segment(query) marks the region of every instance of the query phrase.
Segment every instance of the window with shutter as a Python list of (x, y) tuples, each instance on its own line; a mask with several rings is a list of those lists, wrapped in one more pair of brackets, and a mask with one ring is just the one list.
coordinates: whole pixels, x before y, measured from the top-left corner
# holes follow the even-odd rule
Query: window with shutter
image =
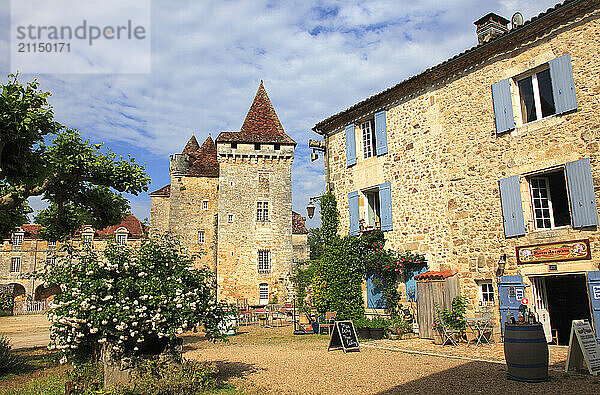
[(519, 181), (519, 176), (515, 175), (501, 180), (499, 182), (501, 201), (505, 235), (507, 237), (521, 236), (525, 234), (524, 220)]
[(505, 79), (492, 85), (492, 95), (494, 112), (495, 118), (496, 130), (498, 134), (506, 132), (515, 129), (515, 124), (511, 97), (510, 84), (510, 79)]
[(358, 191), (353, 191), (348, 194), (349, 206), (349, 231), (350, 235), (358, 235), (360, 231), (359, 226), (359, 198)]
[(393, 230), (392, 217), (392, 211), (391, 188), (391, 182), (380, 184), (379, 189), (379, 195), (381, 215), (381, 231), (389, 231)]
[(355, 131), (355, 124), (351, 124), (346, 126), (345, 130), (346, 144), (346, 152), (347, 166), (349, 167), (356, 164), (356, 154)]
[(572, 221), (573, 227), (577, 228), (589, 226), (596, 226), (599, 224), (591, 167), (590, 158), (586, 158), (576, 161), (570, 162), (565, 165), (571, 208)]
[(556, 105), (556, 113), (560, 114), (577, 109), (577, 102), (575, 90), (575, 86), (570, 54), (566, 54), (554, 59), (549, 62), (549, 71), (552, 84), (552, 89), (553, 99)]
[(379, 156), (388, 153), (387, 144), (387, 138), (386, 115), (386, 110), (375, 113), (374, 118), (375, 129), (376, 141), (376, 152), (377, 156)]

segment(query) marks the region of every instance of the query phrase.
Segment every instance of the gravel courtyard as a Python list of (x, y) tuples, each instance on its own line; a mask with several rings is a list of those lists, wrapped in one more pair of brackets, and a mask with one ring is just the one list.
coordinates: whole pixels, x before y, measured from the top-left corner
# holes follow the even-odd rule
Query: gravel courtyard
[[(600, 393), (600, 378), (578, 373), (564, 373), (562, 369), (566, 356), (566, 347), (550, 347), (550, 382), (535, 384), (520, 383), (507, 380), (501, 344), (490, 347), (436, 346), (427, 340), (418, 339), (394, 341), (389, 340), (362, 342), (360, 352), (344, 354), (342, 350), (327, 352), (328, 335), (315, 335), (293, 336), (291, 325), (280, 328), (263, 328), (249, 326), (240, 328), (240, 333), (230, 338), (228, 343), (211, 343), (200, 334), (188, 333), (184, 335), (184, 355), (188, 358), (215, 362), (220, 369), (220, 376), (236, 388), (247, 393), (326, 394), (459, 393), (478, 393), (589, 394)], [(0, 317), (0, 332), (8, 336), (14, 348), (42, 347), (47, 345), (49, 324), (45, 316), (19, 316), (15, 317)], [(448, 354), (442, 356), (420, 354)], [(452, 356), (472, 359), (457, 359)], [(470, 360), (479, 359), (493, 362)]]
[[(574, 373), (567, 374), (556, 369), (561, 364), (554, 361), (555, 369), (550, 371), (550, 382), (535, 384), (519, 383), (506, 379), (506, 368), (504, 363), (481, 362), (387, 350), (373, 347), (377, 344), (373, 342), (362, 343), (360, 352), (345, 354), (341, 351), (327, 351), (328, 337), (315, 335), (293, 336), (291, 327), (263, 329), (252, 326), (240, 328), (242, 333), (231, 338), (229, 343), (212, 343), (192, 334), (187, 335), (184, 342), (185, 357), (216, 362), (226, 378), (237, 387), (252, 393), (339, 394), (361, 393), (368, 394), (415, 393), (574, 393), (600, 393), (600, 378)], [(412, 341), (390, 341), (378, 346), (405, 348)], [(496, 351), (489, 349), (488, 359), (495, 359)], [(460, 353), (460, 346), (452, 353)], [(561, 359), (560, 351), (556, 358)]]

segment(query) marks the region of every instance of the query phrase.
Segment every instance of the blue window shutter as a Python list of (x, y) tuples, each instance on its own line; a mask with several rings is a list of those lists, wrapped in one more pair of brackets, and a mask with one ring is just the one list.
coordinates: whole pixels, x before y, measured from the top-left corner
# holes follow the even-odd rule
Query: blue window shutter
[(358, 191), (353, 191), (348, 194), (349, 206), (349, 231), (350, 235), (359, 235), (359, 210)]
[(376, 152), (377, 156), (385, 154), (388, 152), (387, 145), (387, 140), (386, 117), (386, 110), (375, 113), (374, 117), (376, 140)]
[(501, 201), (505, 235), (507, 237), (521, 236), (525, 234), (524, 220), (519, 181), (519, 177), (517, 175), (499, 180)]
[(389, 231), (393, 230), (392, 217), (392, 211), (391, 188), (391, 183), (387, 182), (379, 185), (380, 214), (381, 226), (381, 231)]
[(590, 162), (590, 158), (585, 158), (577, 161), (567, 163), (565, 167), (571, 207), (571, 214), (573, 227), (577, 228), (598, 225), (598, 216)]
[(549, 62), (553, 94), (557, 114), (563, 113), (577, 109), (577, 103), (574, 80), (571, 62), (571, 58), (570, 54), (567, 54), (554, 59)]
[(346, 152), (347, 166), (349, 167), (356, 164), (356, 154), (355, 131), (355, 124), (350, 124), (345, 127), (346, 141)]
[(492, 95), (495, 118), (496, 130), (498, 134), (509, 131), (515, 128), (515, 123), (512, 104), (509, 78), (492, 84)]

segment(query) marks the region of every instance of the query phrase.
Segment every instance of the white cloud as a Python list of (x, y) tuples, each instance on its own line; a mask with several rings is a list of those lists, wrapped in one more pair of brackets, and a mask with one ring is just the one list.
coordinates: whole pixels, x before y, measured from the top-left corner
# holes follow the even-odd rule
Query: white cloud
[[(496, 12), (508, 18), (519, 8), (527, 19), (554, 5), (555, 0), (541, 0), (517, 3), (511, 0), (482, 2), (477, 0), (437, 1), (298, 1), (280, 2), (249, 0), (245, 1), (152, 1), (152, 74), (145, 75), (40, 75), (42, 87), (54, 93), (51, 99), (58, 120), (79, 129), (92, 138), (114, 143), (127, 143), (149, 154), (142, 161), (180, 151), (192, 132), (201, 137), (211, 132), (214, 138), (221, 130), (239, 130), (261, 78), (287, 133), (298, 142), (294, 171), (294, 208), (304, 215), (308, 197), (318, 195), (324, 189), (322, 160), (310, 164), (306, 145), (309, 138), (319, 138), (310, 130), (315, 123), (477, 44), (473, 21), (489, 12)], [(0, 40), (0, 50), (7, 44)], [(147, 200), (136, 199), (143, 205)], [(0, 59), (0, 67), (7, 64)]]

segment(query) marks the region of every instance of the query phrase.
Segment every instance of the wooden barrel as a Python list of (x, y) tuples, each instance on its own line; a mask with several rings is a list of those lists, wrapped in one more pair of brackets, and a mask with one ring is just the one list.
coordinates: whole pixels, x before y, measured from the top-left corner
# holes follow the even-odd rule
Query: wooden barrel
[(541, 324), (522, 325), (506, 323), (504, 331), (504, 348), (505, 358), (507, 366), (508, 378), (519, 381), (530, 382), (540, 382), (548, 380), (549, 353), (546, 338)]

